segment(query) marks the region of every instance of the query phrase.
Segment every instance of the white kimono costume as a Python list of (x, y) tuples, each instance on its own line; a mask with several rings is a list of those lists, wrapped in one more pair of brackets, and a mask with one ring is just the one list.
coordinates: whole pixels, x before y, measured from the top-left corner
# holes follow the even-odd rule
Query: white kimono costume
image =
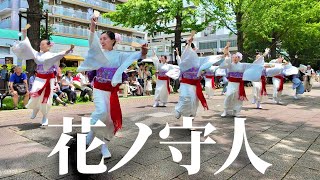
[(158, 58), (155, 56), (152, 58), (153, 62), (154, 66), (155, 66), (157, 71), (158, 71), (158, 75), (156, 84), (155, 95), (155, 100), (156, 102), (160, 102), (164, 104), (166, 104), (168, 100), (168, 97), (170, 93), (170, 78), (175, 79), (175, 80), (179, 78), (180, 74), (179, 66), (169, 64), (165, 63), (167, 64), (160, 63)]
[(208, 68), (217, 63), (221, 63), (222, 56), (213, 56), (203, 57), (199, 58), (196, 52), (192, 50), (191, 46), (187, 46), (180, 59), (178, 57), (178, 63), (180, 68), (181, 74), (180, 90), (179, 99), (178, 103), (175, 108), (177, 119), (181, 116), (190, 117), (195, 117), (198, 107), (200, 100), (204, 108), (208, 110), (208, 106), (202, 92), (202, 88), (200, 82), (200, 76), (202, 71)]
[[(261, 102), (262, 98), (262, 96), (267, 96), (266, 87), (266, 72), (265, 68), (263, 68), (262, 75), (260, 80), (255, 82), (253, 81), (252, 80), (253, 90), (253, 103)], [(253, 62), (255, 63), (253, 64), (258, 64), (263, 65), (265, 64), (264, 57), (262, 56)]]
[(254, 64), (244, 63), (238, 62), (237, 64), (233, 63), (230, 57), (226, 57), (224, 61), (220, 66), (220, 68), (222, 68), (227, 69), (228, 73), (228, 78), (229, 82), (228, 83), (226, 95), (224, 103), (224, 108), (225, 112), (230, 111), (228, 110), (233, 110), (236, 114), (240, 112), (243, 104), (243, 101), (248, 99), (247, 98), (245, 92), (244, 85), (244, 81), (253, 81), (255, 82), (260, 80), (261, 78), (262, 70), (263, 66), (258, 64)]
[(282, 75), (282, 70), (283, 68), (281, 63), (277, 63), (277, 60), (273, 60), (269, 62), (272, 63), (274, 63), (275, 67), (270, 69), (267, 69), (267, 75), (268, 77), (272, 77), (273, 87), (273, 100), (278, 103), (281, 101), (281, 97), (283, 89), (284, 81), (285, 78), (283, 74)]
[(32, 47), (27, 36), (25, 39), (14, 46), (12, 50), (16, 54), (18, 58), (24, 60), (33, 59), (37, 65), (37, 76), (34, 81), (30, 94), (30, 99), (26, 107), (34, 110), (32, 119), (33, 117), (34, 119), (39, 110), (40, 110), (43, 115), (43, 123), (47, 119), (47, 115), (52, 105), (53, 94), (53, 90), (55, 79), (55, 74), (54, 74), (57, 69), (59, 62), (66, 54), (66, 52), (54, 53), (48, 52), (44, 53), (35, 51)]
[(218, 68), (218, 66), (211, 66), (210, 68), (205, 70), (205, 89), (206, 93), (209, 98), (212, 96), (214, 96), (215, 82), (215, 72)]
[(122, 82), (122, 75), (126, 70), (133, 62), (141, 57), (141, 52), (137, 52), (129, 53), (118, 52), (114, 50), (110, 51), (104, 50), (101, 47), (97, 34), (91, 32), (89, 36), (89, 50), (84, 62), (79, 66), (77, 71), (89, 71), (96, 70), (96, 75), (94, 79), (93, 86), (93, 94), (95, 107), (95, 111), (91, 115), (91, 125), (95, 124), (99, 120), (106, 124), (106, 127), (92, 129), (96, 136), (102, 140), (110, 140), (114, 135), (122, 126), (122, 115), (120, 107), (119, 99), (117, 94), (119, 89), (119, 87)]

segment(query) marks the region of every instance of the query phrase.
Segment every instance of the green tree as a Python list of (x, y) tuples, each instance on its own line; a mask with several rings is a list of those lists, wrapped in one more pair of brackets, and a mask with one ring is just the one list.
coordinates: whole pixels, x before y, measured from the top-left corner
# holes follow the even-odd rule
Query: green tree
[(316, 52), (319, 52), (320, 36), (320, 2), (317, 0), (288, 0), (284, 1), (280, 0), (268, 0), (263, 2), (255, 1), (250, 4), (248, 10), (248, 19), (243, 24), (243, 31), (248, 35), (246, 40), (247, 48), (252, 48), (250, 41), (254, 41), (258, 39), (263, 42), (269, 42), (268, 46), (271, 47), (271, 52), (272, 58), (276, 58), (276, 50), (277, 44), (281, 44), (281, 48), (286, 49), (289, 54), (291, 59), (295, 65), (299, 64), (298, 59), (294, 57), (297, 55), (312, 58), (316, 56)]
[[(104, 16), (108, 17), (118, 25), (120, 24), (126, 27), (142, 26), (152, 35), (156, 32), (163, 32), (166, 34), (175, 34), (175, 42), (174, 46), (179, 48), (180, 53), (181, 51), (181, 34), (184, 32), (189, 32), (193, 30), (199, 32), (205, 29), (212, 20), (200, 9), (203, 7), (197, 7), (189, 8), (184, 6), (184, 0), (161, 0), (163, 1), (155, 0), (129, 0), (128, 2), (123, 4), (117, 5), (117, 11), (105, 14)], [(176, 27), (172, 28), (168, 26), (171, 21), (175, 21), (175, 26)], [(189, 0), (185, 2), (190, 2)]]
[(244, 54), (244, 59), (248, 58), (247, 57), (247, 53), (245, 51), (244, 47), (245, 33), (243, 30), (243, 22), (246, 21), (247, 16), (247, 12), (248, 6), (251, 2), (250, 0), (194, 0), (197, 2), (202, 4), (206, 13), (208, 18), (210, 19), (214, 19), (216, 24), (216, 27), (219, 28), (225, 27), (230, 30), (231, 33), (237, 36), (237, 43), (238, 51)]

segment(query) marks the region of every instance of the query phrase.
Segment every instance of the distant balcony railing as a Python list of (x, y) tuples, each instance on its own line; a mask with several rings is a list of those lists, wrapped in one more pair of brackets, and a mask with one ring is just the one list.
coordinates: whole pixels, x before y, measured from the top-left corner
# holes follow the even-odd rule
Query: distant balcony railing
[(27, 0), (21, 0), (20, 3), (20, 8), (26, 9), (30, 7), (29, 6)]
[(82, 2), (90, 4), (96, 6), (108, 9), (113, 11), (116, 10), (116, 5), (111, 3), (106, 2), (101, 0), (80, 0), (78, 1), (82, 1)]
[[(79, 27), (75, 27), (62, 25), (58, 24), (53, 24), (54, 31), (56, 32), (56, 33), (69, 35), (75, 37), (87, 38), (89, 34), (89, 33), (88, 29)], [(122, 42), (127, 43), (135, 42), (140, 43), (145, 43), (145, 41), (143, 39), (132, 37), (122, 34)], [(98, 30), (99, 35), (100, 34), (104, 31), (101, 30)]]
[(10, 29), (11, 27), (11, 19), (6, 19), (1, 21), (0, 22), (0, 28), (5, 29)]
[(12, 4), (11, 0), (5, 0), (1, 2), (0, 3), (0, 11), (1, 11), (8, 8), (12, 8)]
[[(84, 12), (80, 10), (76, 10), (72, 8), (66, 8), (62, 6), (52, 6), (52, 13), (53, 15), (56, 14), (58, 15), (71, 17), (80, 19), (85, 20), (89, 20), (91, 18), (87, 12)], [(101, 23), (111, 25), (115, 24), (109, 19), (107, 18), (103, 18), (101, 17), (97, 20)]]

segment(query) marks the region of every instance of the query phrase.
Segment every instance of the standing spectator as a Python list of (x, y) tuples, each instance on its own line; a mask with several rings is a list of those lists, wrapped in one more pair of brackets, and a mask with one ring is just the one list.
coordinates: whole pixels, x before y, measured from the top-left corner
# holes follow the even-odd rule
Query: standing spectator
[(25, 73), (22, 73), (22, 68), (18, 66), (16, 68), (15, 66), (14, 72), (10, 77), (9, 84), (10, 88), (10, 92), (13, 96), (14, 110), (16, 110), (18, 109), (17, 105), (18, 107), (19, 96), (24, 96), (24, 109), (27, 104), (29, 99), (29, 92), (28, 88), (27, 77)]
[(73, 84), (73, 80), (72, 73), (71, 71), (67, 71), (65, 75), (61, 80), (61, 87), (62, 91), (66, 93), (68, 97), (68, 99), (70, 103), (70, 104), (74, 104), (76, 100), (75, 86), (74, 88)]
[(315, 75), (316, 73), (316, 81), (319, 82), (320, 78), (320, 66), (319, 68), (316, 72)]
[(310, 65), (307, 65), (307, 69), (305, 73), (304, 74), (304, 82), (305, 92), (310, 92), (312, 88), (313, 82), (313, 76), (315, 76), (315, 73), (314, 69), (312, 69)]
[(86, 72), (81, 72), (77, 74), (78, 79), (79, 78), (81, 85), (80, 87), (81, 91), (80, 97), (84, 98), (84, 97), (87, 93), (89, 97), (89, 101), (93, 101), (92, 99), (93, 91), (91, 87), (91, 82), (90, 84), (89, 79), (87, 75), (86, 76)]
[(144, 67), (143, 76), (144, 92), (146, 92), (147, 86), (147, 82), (149, 76), (151, 79), (151, 71), (150, 71), (148, 66), (146, 66)]
[(0, 72), (0, 89), (4, 89), (7, 93), (8, 87), (7, 83), (9, 79), (8, 68), (7, 70), (7, 65), (2, 65), (2, 68)]
[(139, 64), (138, 73), (138, 79), (137, 77), (138, 81), (143, 88), (144, 86), (144, 64), (142, 63)]
[(150, 96), (153, 89), (152, 86), (152, 81), (151, 76), (148, 76), (148, 77), (145, 84), (145, 91), (147, 96)]
[(33, 75), (29, 78), (29, 91), (31, 91), (32, 87), (33, 84), (37, 74), (37, 71), (34, 71)]

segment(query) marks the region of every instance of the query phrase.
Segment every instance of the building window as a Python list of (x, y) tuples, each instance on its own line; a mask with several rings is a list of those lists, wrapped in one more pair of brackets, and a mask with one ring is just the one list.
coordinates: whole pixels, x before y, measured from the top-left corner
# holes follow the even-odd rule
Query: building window
[(227, 42), (228, 42), (232, 43), (230, 45), (230, 47), (237, 47), (237, 40), (232, 40), (228, 41), (220, 41), (220, 48), (224, 48), (227, 44)]
[(231, 43), (231, 45), (229, 46), (233, 47), (237, 47), (237, 40), (232, 40)]
[(213, 49), (217, 48), (217, 42), (200, 42), (199, 44), (199, 48), (200, 50), (209, 49)]

